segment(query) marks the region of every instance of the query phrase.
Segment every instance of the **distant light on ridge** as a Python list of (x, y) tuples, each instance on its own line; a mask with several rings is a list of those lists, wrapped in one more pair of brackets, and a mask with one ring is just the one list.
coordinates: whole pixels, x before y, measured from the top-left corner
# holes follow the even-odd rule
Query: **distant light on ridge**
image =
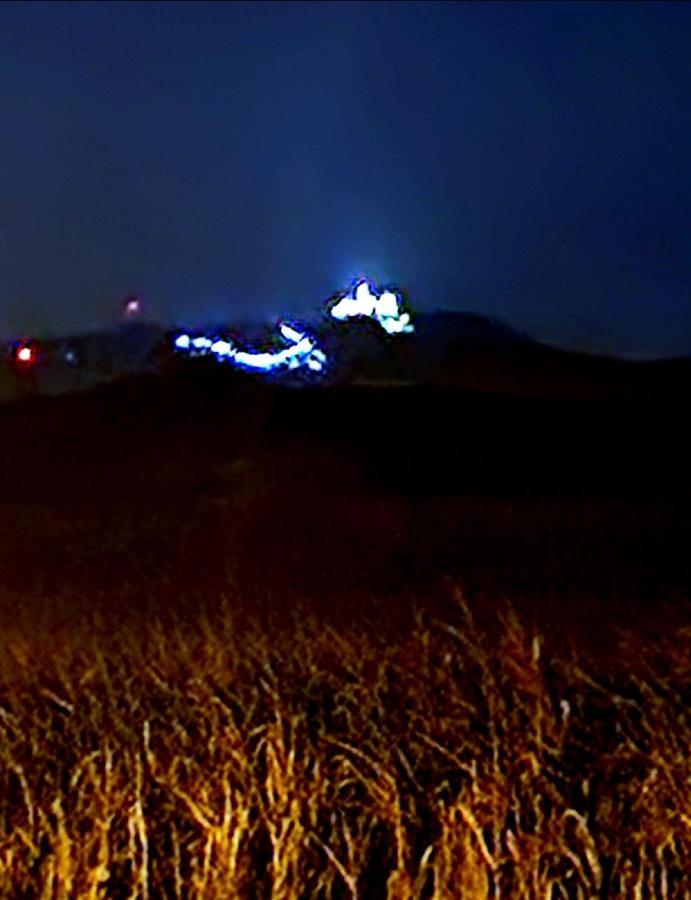
[[(305, 368), (312, 372), (321, 372), (326, 366), (328, 357), (301, 325), (287, 321), (279, 321), (277, 328), (280, 336), (287, 346), (273, 352), (237, 348), (226, 338), (221, 335), (199, 335), (192, 337), (188, 334), (180, 334), (173, 341), (175, 350), (195, 356), (211, 353), (217, 360), (248, 371), (267, 372)], [(372, 318), (390, 335), (410, 333), (414, 330), (409, 313), (403, 310), (400, 297), (393, 290), (385, 290), (378, 295), (367, 280), (359, 280), (353, 288), (325, 310), (329, 316), (340, 321), (358, 317)]]
[(414, 329), (408, 313), (403, 312), (399, 296), (392, 291), (386, 290), (379, 296), (373, 293), (369, 283), (363, 280), (356, 284), (355, 288), (341, 297), (329, 310), (331, 316), (340, 321), (357, 317), (367, 317), (376, 320), (388, 334), (412, 333)]

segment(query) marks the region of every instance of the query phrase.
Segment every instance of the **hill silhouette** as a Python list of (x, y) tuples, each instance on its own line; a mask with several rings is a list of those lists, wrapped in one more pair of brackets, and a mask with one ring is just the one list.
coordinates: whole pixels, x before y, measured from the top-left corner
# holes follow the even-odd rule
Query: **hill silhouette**
[[(691, 388), (691, 357), (656, 361), (634, 360), (572, 351), (545, 344), (497, 319), (474, 312), (438, 311), (416, 315), (414, 334), (389, 336), (370, 318), (338, 322), (322, 317), (311, 322), (311, 329), (326, 352), (330, 363), (321, 384), (433, 385), (520, 396), (578, 397), (681, 396)], [(123, 375), (162, 371), (163, 349), (170, 345), (169, 332), (156, 323), (134, 322), (106, 330), (43, 341), (44, 355), (31, 384), (31, 392), (49, 394), (87, 388)], [(262, 323), (240, 326), (229, 323), (220, 326), (251, 346), (269, 345), (276, 331), (272, 323)], [(26, 384), (16, 380), (7, 361), (0, 368), (0, 399), (6, 400), (26, 392)], [(286, 382), (293, 385), (309, 382), (303, 378)]]

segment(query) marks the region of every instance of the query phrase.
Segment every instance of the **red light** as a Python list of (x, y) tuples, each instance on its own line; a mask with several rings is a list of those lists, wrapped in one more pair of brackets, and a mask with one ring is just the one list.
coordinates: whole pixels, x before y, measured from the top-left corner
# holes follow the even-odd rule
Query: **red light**
[(33, 352), (31, 348), (27, 346), (19, 348), (17, 355), (18, 361), (24, 363), (28, 363), (32, 362), (33, 358)]

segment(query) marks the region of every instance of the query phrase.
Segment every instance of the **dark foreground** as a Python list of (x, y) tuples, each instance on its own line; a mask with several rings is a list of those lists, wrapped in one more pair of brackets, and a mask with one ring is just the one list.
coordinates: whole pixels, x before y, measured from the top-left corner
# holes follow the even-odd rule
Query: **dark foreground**
[(318, 604), (318, 615), (336, 619), (378, 615), (370, 594), (387, 597), (381, 616), (391, 625), (407, 618), (418, 597), (428, 604), (446, 595), (449, 580), (492, 609), (499, 598), (512, 598), (537, 626), (569, 633), (581, 623), (591, 640), (622, 624), (654, 628), (686, 616), (685, 598), (691, 596), (691, 565), (689, 401), (681, 397), (586, 400), (514, 398), (437, 388), (260, 389), (203, 373), (196, 377), (144, 378), (120, 382), (86, 394), (33, 400), (0, 408), (0, 499), (4, 534), (0, 547), (0, 586), (25, 604), (34, 597), (81, 596), (91, 609), (97, 597), (128, 608), (170, 607), (233, 588), (246, 610), (278, 616), (302, 596)]
[(522, 399), (429, 388), (275, 391), (200, 376), (127, 380), (80, 396), (38, 399), (0, 409), (2, 679), (0, 685), (0, 890), (4, 896), (339, 897), (682, 896), (691, 891), (688, 704), (691, 697), (689, 479), (685, 399)]

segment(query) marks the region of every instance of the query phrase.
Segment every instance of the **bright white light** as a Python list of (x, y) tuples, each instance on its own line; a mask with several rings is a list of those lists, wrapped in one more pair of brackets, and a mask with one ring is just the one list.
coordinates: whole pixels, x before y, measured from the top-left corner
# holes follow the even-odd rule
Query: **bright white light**
[(334, 318), (341, 321), (349, 317), (349, 306), (353, 301), (347, 297), (343, 297), (331, 308), (330, 315)]
[(234, 351), (233, 346), (227, 341), (220, 339), (212, 343), (210, 348), (211, 352), (219, 356), (230, 356)]
[(381, 326), (390, 334), (412, 333), (414, 329), (411, 323), (409, 314), (403, 313), (400, 317), (396, 318), (392, 317), (384, 317), (379, 320)]
[[(283, 369), (293, 371), (305, 365), (313, 371), (318, 371), (322, 369), (326, 361), (326, 355), (318, 349), (312, 339), (291, 326), (283, 325), (278, 327), (284, 339), (294, 342), (290, 346), (276, 352), (254, 352), (234, 349), (227, 344), (229, 351), (219, 357), (236, 366), (247, 370), (268, 372)], [(216, 345), (220, 342), (215, 342), (212, 351)]]
[[(198, 336), (193, 338), (186, 334), (179, 335), (174, 342), (175, 349), (194, 355), (212, 353), (219, 362), (227, 362), (242, 369), (267, 372), (284, 369), (293, 370), (303, 367), (317, 373), (326, 367), (327, 357), (314, 341), (298, 325), (279, 321), (278, 330), (281, 338), (289, 345), (275, 352), (254, 352), (250, 350), (239, 350), (228, 340), (221, 336)], [(358, 317), (367, 317), (377, 322), (388, 335), (411, 333), (415, 330), (409, 313), (403, 311), (400, 295), (391, 290), (384, 290), (378, 295), (374, 287), (363, 278), (349, 292), (340, 297), (329, 307), (328, 312), (331, 317), (340, 321)]]
[(233, 358), (234, 362), (243, 367), (267, 371), (273, 368), (277, 365), (274, 354), (268, 353), (252, 353), (244, 351), (237, 351)]
[(314, 349), (314, 345), (311, 339), (307, 337), (303, 337), (297, 344), (282, 352), (292, 355), (302, 355), (310, 353)]
[[(221, 336), (199, 336), (192, 338), (186, 334), (179, 335), (174, 342), (175, 349), (195, 355), (211, 352), (219, 362), (225, 362), (246, 370), (269, 372), (282, 369), (292, 371), (304, 366), (312, 372), (318, 372), (326, 367), (327, 357), (314, 341), (298, 325), (279, 321), (278, 330), (281, 338), (289, 345), (275, 352), (254, 352), (250, 350), (239, 350), (228, 340)], [(400, 296), (391, 290), (384, 290), (378, 295), (372, 285), (366, 280), (361, 280), (347, 293), (331, 304), (328, 312), (331, 317), (340, 321), (358, 317), (367, 317), (377, 322), (388, 335), (411, 333), (415, 330), (409, 313), (403, 311)]]
[(303, 333), (298, 331), (294, 328), (286, 323), (280, 323), (279, 330), (282, 336), (287, 340), (297, 344), (304, 336)]
[(358, 316), (366, 316), (371, 317), (375, 310), (376, 298), (370, 291), (369, 285), (366, 281), (362, 281), (355, 286), (354, 292), (344, 295), (330, 310), (332, 316), (340, 320)]
[(392, 291), (384, 291), (378, 298), (372, 291), (368, 282), (362, 281), (357, 284), (353, 290), (339, 299), (330, 309), (330, 315), (340, 321), (354, 317), (364, 316), (372, 318), (380, 324), (388, 334), (410, 333), (414, 330), (408, 313), (402, 313), (399, 297)]
[(402, 327), (398, 321), (394, 319), (385, 319), (380, 322), (381, 325), (387, 333), (393, 335), (401, 332)]
[(398, 297), (392, 291), (386, 291), (382, 293), (377, 302), (377, 315), (383, 317), (398, 317), (399, 315)]
[(372, 316), (376, 310), (377, 298), (370, 290), (370, 286), (366, 281), (362, 281), (357, 286), (355, 290), (355, 300), (361, 310), (363, 315)]
[(17, 356), (19, 361), (24, 362), (31, 362), (33, 354), (31, 348), (26, 346), (19, 348)]
[(362, 307), (356, 298), (346, 295), (339, 300), (331, 309), (331, 315), (340, 320), (368, 314)]

